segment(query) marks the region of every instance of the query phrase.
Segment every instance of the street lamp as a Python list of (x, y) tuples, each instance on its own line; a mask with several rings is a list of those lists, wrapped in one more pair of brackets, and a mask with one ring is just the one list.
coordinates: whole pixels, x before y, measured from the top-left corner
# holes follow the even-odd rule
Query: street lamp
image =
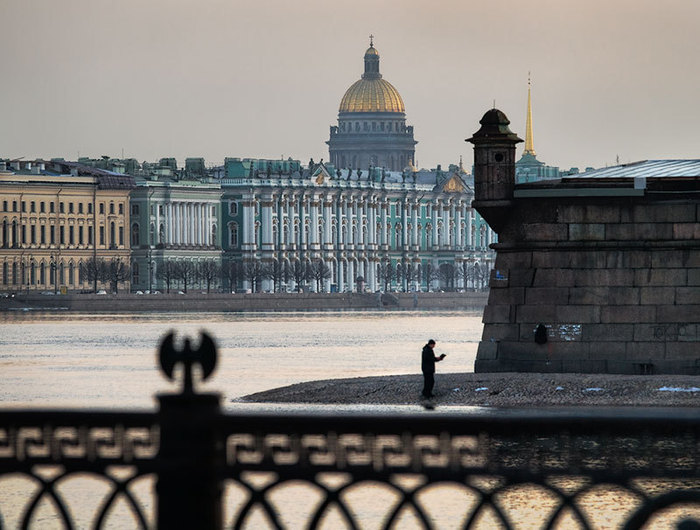
[(30, 287), (34, 284), (35, 276), (35, 261), (34, 257), (30, 254), (29, 261), (29, 270), (27, 282), (27, 289), (28, 293), (26, 294), (29, 294)]
[(56, 257), (52, 252), (50, 255), (50, 262), (51, 278), (54, 284), (54, 294), (57, 294), (57, 270), (58, 266)]

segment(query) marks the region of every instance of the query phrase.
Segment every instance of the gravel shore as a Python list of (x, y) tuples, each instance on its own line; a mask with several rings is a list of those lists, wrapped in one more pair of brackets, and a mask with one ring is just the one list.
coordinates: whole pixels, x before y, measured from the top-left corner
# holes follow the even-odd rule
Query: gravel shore
[[(700, 376), (666, 375), (639, 376), (603, 374), (468, 373), (437, 373), (434, 403), (441, 405), (465, 405), (499, 407), (599, 406), (661, 406), (700, 407)], [(422, 375), (402, 375), (327, 380), (307, 382), (248, 395), (238, 400), (244, 402), (335, 404), (414, 404), (421, 403)]]

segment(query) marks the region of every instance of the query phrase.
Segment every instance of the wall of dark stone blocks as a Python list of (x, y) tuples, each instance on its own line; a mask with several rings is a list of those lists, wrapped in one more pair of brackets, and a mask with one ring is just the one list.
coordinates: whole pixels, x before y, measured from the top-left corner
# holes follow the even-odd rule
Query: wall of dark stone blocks
[[(656, 373), (700, 373), (700, 207), (696, 201), (672, 201), (640, 203), (631, 198), (597, 204), (557, 201), (519, 201), (508, 224), (499, 236), (498, 253), (491, 281), (491, 293), (484, 314), (484, 330), (475, 369), (479, 371), (502, 371)], [(534, 342), (534, 330), (540, 323), (547, 327), (547, 343), (541, 345)]]

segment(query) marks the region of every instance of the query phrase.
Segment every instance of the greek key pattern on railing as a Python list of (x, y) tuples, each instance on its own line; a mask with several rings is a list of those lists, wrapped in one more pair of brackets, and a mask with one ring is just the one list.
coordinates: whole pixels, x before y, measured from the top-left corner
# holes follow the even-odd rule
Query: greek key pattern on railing
[(126, 464), (136, 461), (154, 459), (158, 450), (158, 429), (143, 427), (127, 427), (119, 424), (112, 427), (58, 426), (47, 425), (0, 428), (0, 461), (10, 459), (20, 462), (61, 462), (83, 460), (88, 462), (111, 461)]
[(230, 468), (275, 469), (290, 467), (323, 470), (370, 469), (375, 472), (422, 472), (445, 470), (449, 472), (493, 472), (526, 471), (532, 473), (570, 473), (572, 469), (582, 473), (604, 472), (609, 475), (619, 473), (627, 476), (656, 475), (662, 473), (668, 476), (700, 472), (700, 440), (692, 434), (668, 436), (644, 434), (638, 437), (618, 436), (612, 433), (574, 436), (564, 431), (558, 435), (538, 436), (527, 434), (508, 436), (490, 434), (486, 432), (470, 435), (404, 433), (399, 435), (379, 434), (340, 433), (331, 431), (325, 434), (247, 433), (232, 433), (226, 439), (226, 463)]
[(257, 437), (251, 434), (234, 434), (228, 437), (226, 445), (226, 460), (228, 465), (253, 467), (268, 464), (274, 467), (299, 466), (315, 468), (343, 470), (354, 468), (370, 468), (378, 472), (386, 470), (412, 470), (417, 472), (427, 467), (458, 469), (467, 468), (483, 468), (487, 462), (486, 438), (475, 436), (450, 436), (447, 432), (439, 436), (403, 434), (399, 435), (380, 435), (330, 432), (325, 435), (317, 434), (300, 435), (268, 434)]
[(82, 459), (89, 462), (100, 461), (114, 461), (126, 464), (134, 461), (154, 459), (158, 451), (158, 435), (157, 430), (144, 427), (126, 427), (121, 424), (113, 427), (84, 427), (50, 426), (36, 427), (0, 428), (0, 462), (4, 459), (13, 459), (20, 462), (29, 461), (46, 461), (59, 462)]

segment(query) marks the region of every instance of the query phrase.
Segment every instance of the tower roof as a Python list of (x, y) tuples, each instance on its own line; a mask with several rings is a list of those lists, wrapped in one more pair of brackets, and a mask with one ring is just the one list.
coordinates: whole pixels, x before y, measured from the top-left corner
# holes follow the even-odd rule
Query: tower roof
[(472, 138), (465, 140), (474, 143), (481, 143), (491, 141), (502, 141), (518, 143), (523, 141), (517, 135), (510, 130), (508, 126), (510, 122), (504, 113), (498, 109), (494, 108), (489, 110), (485, 113), (480, 121), (481, 127), (478, 131), (474, 133)]
[(396, 88), (390, 83), (382, 78), (379, 68), (379, 54), (371, 41), (370, 46), (364, 54), (364, 72), (360, 80), (356, 81), (346, 92), (340, 103), (339, 112), (380, 112), (405, 113), (405, 107), (402, 99)]

